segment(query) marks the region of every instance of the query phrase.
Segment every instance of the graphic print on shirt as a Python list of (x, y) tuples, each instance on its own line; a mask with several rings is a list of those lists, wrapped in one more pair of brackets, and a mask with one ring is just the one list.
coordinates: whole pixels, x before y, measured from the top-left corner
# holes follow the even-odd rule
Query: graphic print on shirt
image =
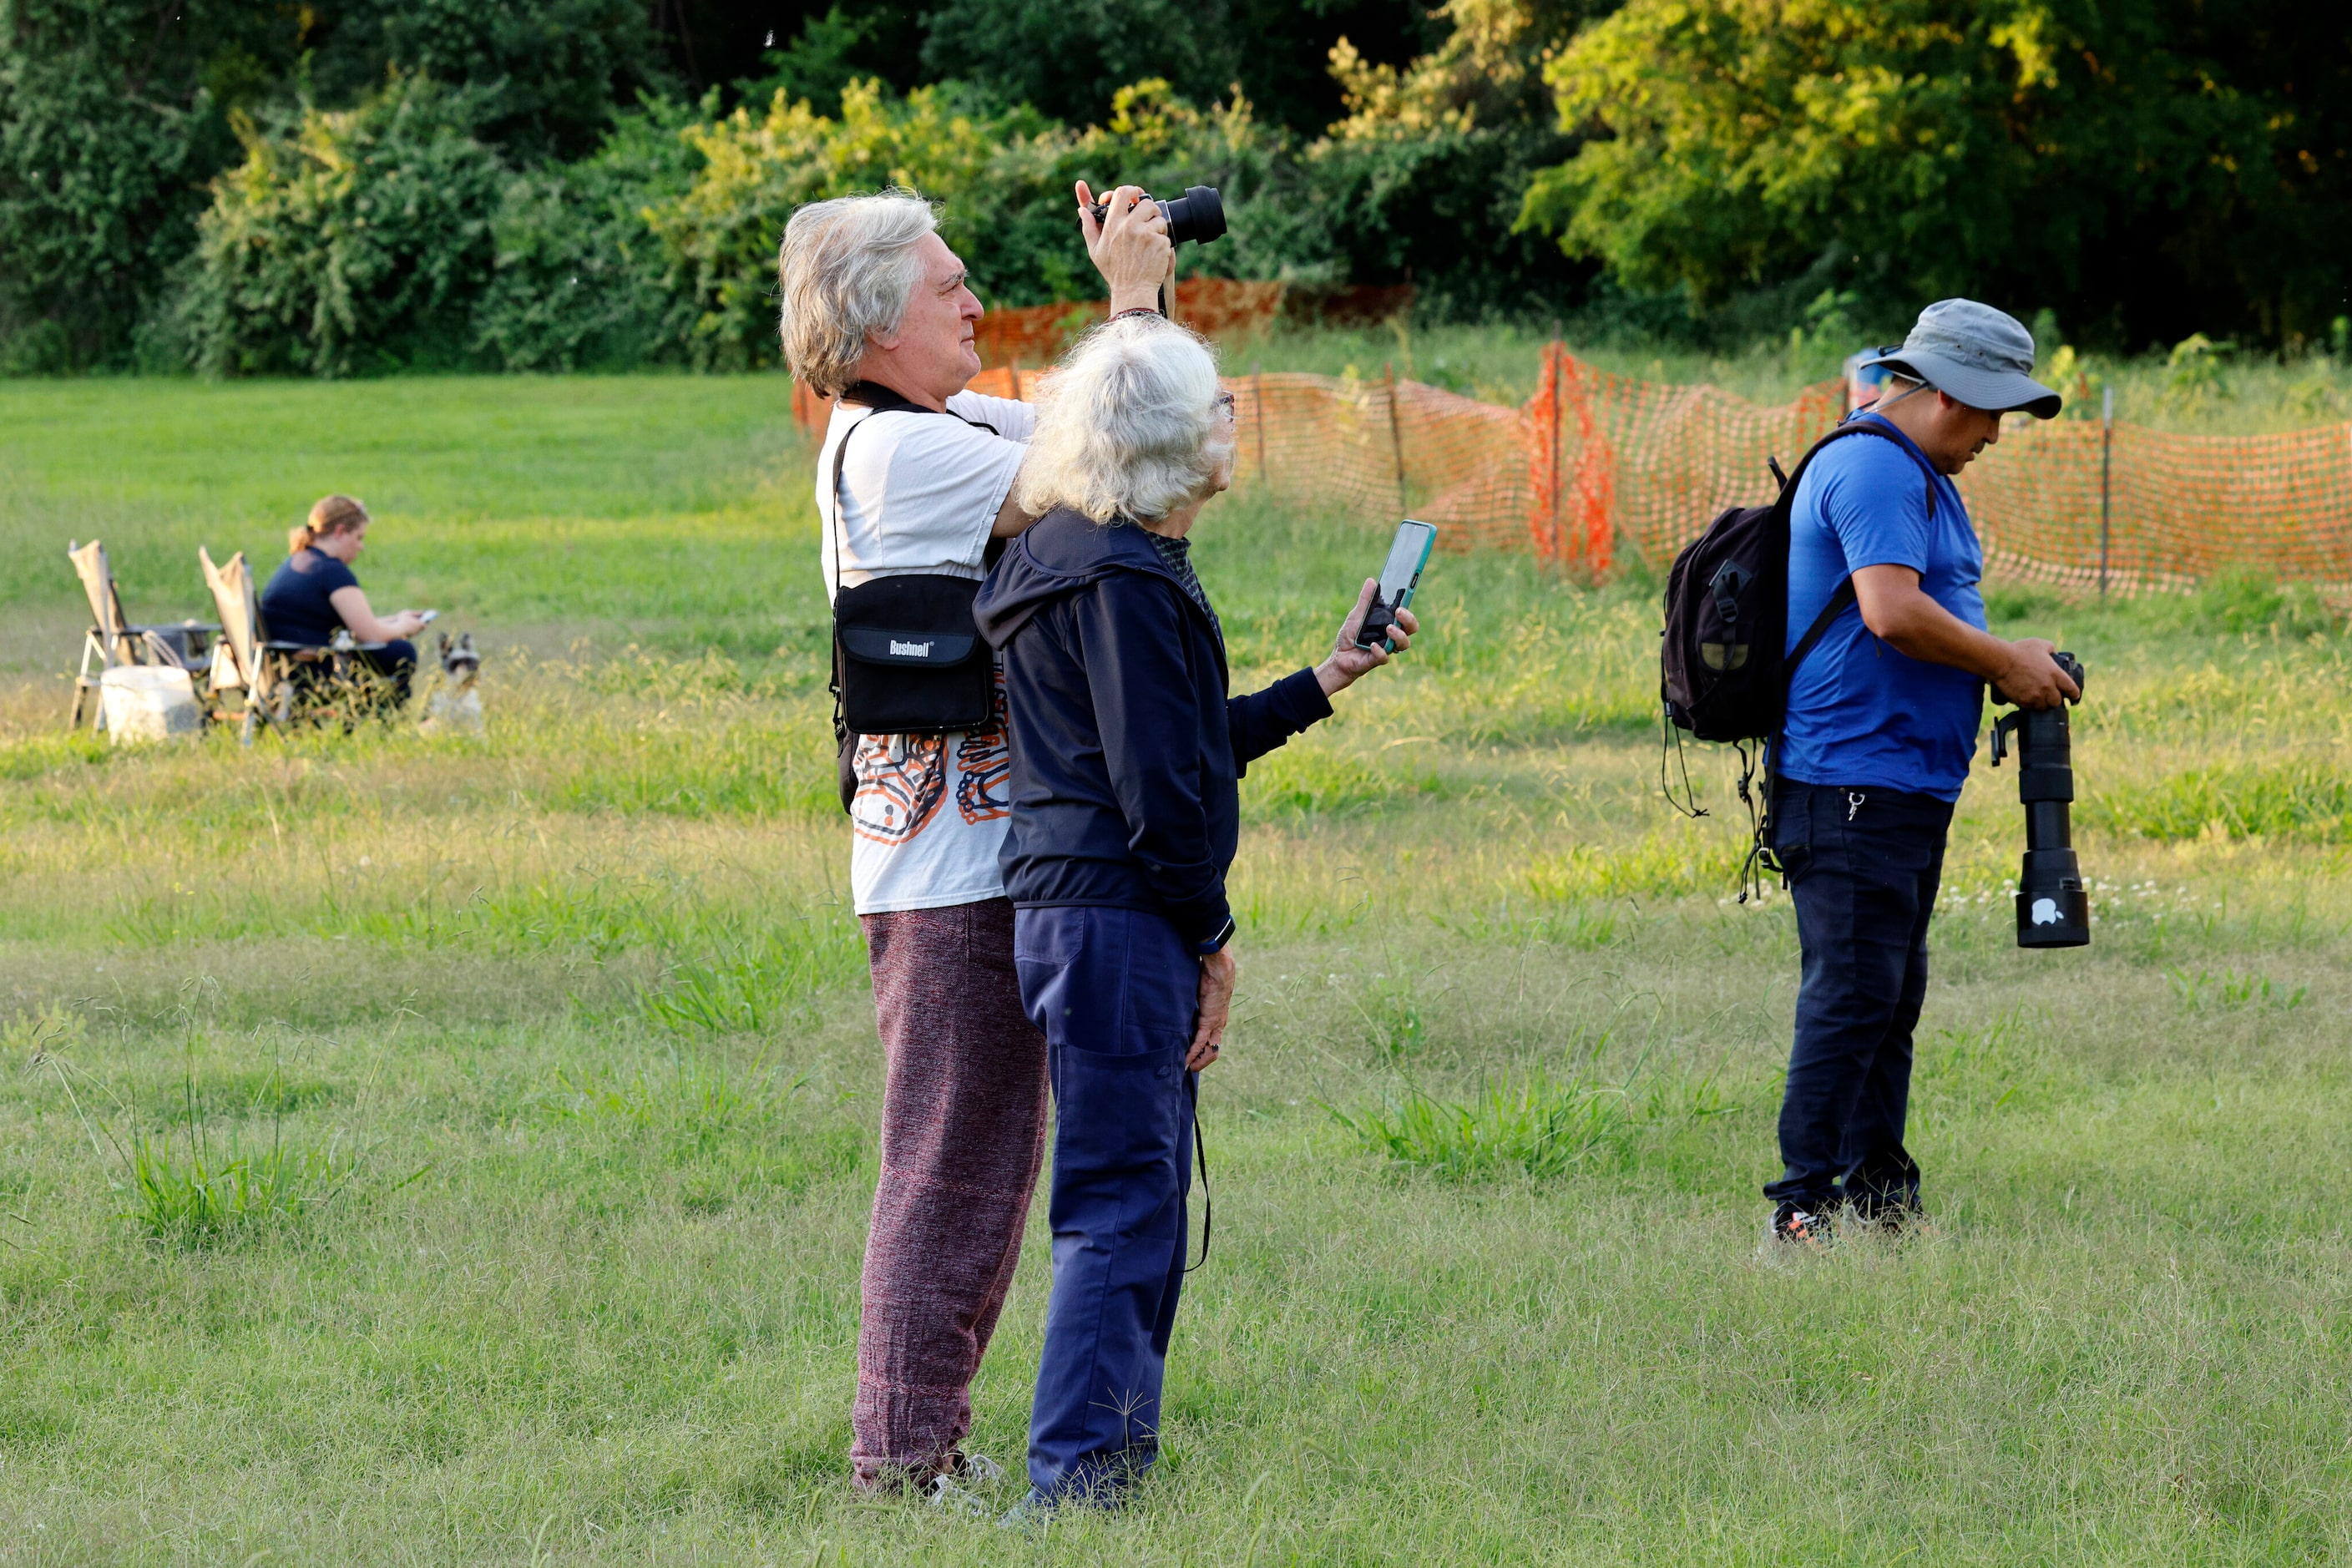
[(932, 820), (946, 796), (948, 763), (944, 736), (860, 736), (854, 763), (858, 785), (850, 810), (856, 837), (894, 847), (909, 841)]
[(995, 674), (995, 694), (992, 722), (987, 729), (967, 732), (957, 750), (956, 763), (959, 773), (955, 791), (959, 812), (967, 825), (1009, 817), (1010, 758), (1004, 676), (1000, 667)]

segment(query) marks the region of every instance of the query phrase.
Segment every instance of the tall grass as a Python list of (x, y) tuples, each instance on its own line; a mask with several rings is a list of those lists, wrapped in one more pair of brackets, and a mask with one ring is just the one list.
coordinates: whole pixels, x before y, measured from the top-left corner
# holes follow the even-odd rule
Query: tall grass
[(209, 1150), (191, 1126), (183, 1152), (169, 1136), (133, 1135), (129, 1162), (135, 1219), (154, 1237), (191, 1246), (216, 1244), (257, 1225), (298, 1220), (330, 1203), (348, 1187), (357, 1169), (355, 1159), (332, 1138), (290, 1146), (274, 1137), (264, 1148), (243, 1149), (235, 1141), (220, 1154)]
[(2162, 842), (2242, 838), (2274, 838), (2301, 843), (2338, 844), (2352, 842), (2352, 772), (2333, 761), (2304, 757), (2273, 763), (2249, 763), (2190, 768), (2150, 782), (2103, 790), (2081, 806), (2081, 819), (2100, 828)]

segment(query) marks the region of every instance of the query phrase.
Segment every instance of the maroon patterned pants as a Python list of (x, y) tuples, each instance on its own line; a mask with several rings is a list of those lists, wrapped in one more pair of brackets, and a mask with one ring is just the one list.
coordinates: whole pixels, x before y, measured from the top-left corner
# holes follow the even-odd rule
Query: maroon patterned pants
[(984, 1353), (1013, 1278), (1045, 1147), (1047, 1098), (1046, 1046), (1023, 1012), (1013, 957), (1013, 910), (1008, 900), (863, 916), (887, 1068), (880, 1147), (881, 1169), (864, 1265), (852, 1462), (861, 1489), (921, 1480), (951, 1467), (971, 1420), (968, 1388)]

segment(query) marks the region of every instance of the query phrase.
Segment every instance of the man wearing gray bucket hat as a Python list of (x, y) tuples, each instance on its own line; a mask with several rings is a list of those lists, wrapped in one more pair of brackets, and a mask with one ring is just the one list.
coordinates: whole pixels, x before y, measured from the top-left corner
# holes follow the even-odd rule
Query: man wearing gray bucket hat
[(2021, 410), (2046, 420), (2060, 411), (2060, 395), (2032, 379), (2033, 338), (2013, 317), (1978, 302), (1950, 299), (1927, 308), (1901, 348), (1864, 361), (1892, 373), (1877, 403), (1853, 416), (1885, 438), (1830, 441), (1803, 468), (1791, 505), (1788, 643), (1791, 650), (1822, 616), (1828, 624), (1790, 679), (1784, 725), (1773, 746), (1772, 845), (1796, 906), (1802, 965), (1792, 1050), (1778, 1133), (1785, 1172), (1763, 1190), (1776, 1204), (1771, 1234), (1781, 1241), (1818, 1244), (1838, 1218), (1898, 1226), (1918, 1211), (1920, 1170), (1903, 1145), (1913, 1042), (1927, 981), (1927, 941), (1951, 816), (1973, 756), (1988, 681), (2027, 708), (2046, 708), (2078, 693), (2041, 638), (2010, 642), (1990, 636), (1981, 595), (1982, 550), (1952, 478), (2000, 436), (2002, 415)]

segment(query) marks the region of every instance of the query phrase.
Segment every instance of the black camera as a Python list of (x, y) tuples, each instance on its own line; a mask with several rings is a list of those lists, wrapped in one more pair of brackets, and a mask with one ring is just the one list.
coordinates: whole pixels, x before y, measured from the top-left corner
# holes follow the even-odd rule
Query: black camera
[[(1181, 197), (1160, 202), (1146, 194), (1139, 200), (1153, 203), (1168, 220), (1168, 237), (1172, 243), (1194, 242), (1206, 245), (1227, 234), (1227, 225), (1219, 191), (1210, 186), (1189, 187)], [(1107, 220), (1108, 202), (1096, 202), (1089, 210), (1098, 226)]]
[[(2077, 947), (2090, 943), (2090, 907), (2076, 856), (2071, 845), (2070, 809), (2074, 792), (2066, 702), (2043, 710), (2016, 710), (1995, 721), (1990, 739), (1990, 760), (1997, 768), (2012, 741), (2019, 760), (2020, 798), (2026, 811), (2027, 842), (2016, 899), (2017, 942), (2021, 948)], [(2084, 667), (2069, 653), (2056, 652), (2052, 660), (2083, 690), (2085, 679)], [(1991, 694), (1996, 702), (2011, 701), (1996, 688)]]

